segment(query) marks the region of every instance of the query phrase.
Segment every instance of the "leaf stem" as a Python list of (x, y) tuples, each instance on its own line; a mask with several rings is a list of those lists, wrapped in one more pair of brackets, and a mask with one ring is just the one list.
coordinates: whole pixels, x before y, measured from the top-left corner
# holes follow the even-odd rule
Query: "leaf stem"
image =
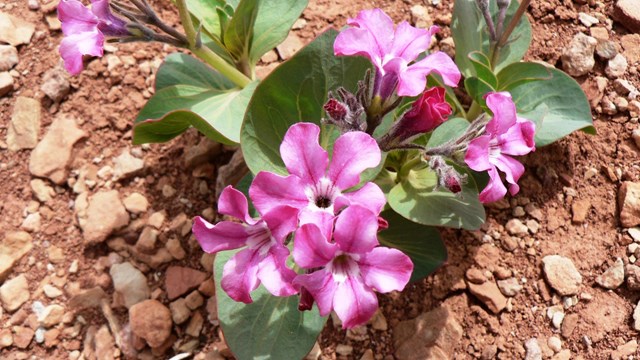
[(512, 18), (502, 34), (500, 34), (500, 38), (496, 42), (491, 48), (491, 65), (492, 69), (495, 68), (496, 62), (500, 53), (500, 49), (506, 45), (508, 41), (510, 36), (517, 26), (529, 5), (532, 0), (522, 0), (520, 4)]
[(199, 41), (199, 33), (196, 31), (186, 4), (186, 0), (176, 0), (176, 4), (178, 8), (181, 21), (185, 31), (189, 48), (194, 54), (206, 62), (228, 78), (231, 81), (241, 88), (245, 87), (252, 81), (248, 77), (241, 72), (232, 65), (226, 62), (224, 59), (207, 47), (202, 45), (201, 41)]
[(466, 119), (469, 121), (473, 121), (475, 118), (479, 116), (482, 111), (482, 109), (479, 103), (475, 101), (473, 101), (468, 111), (467, 110), (467, 115)]

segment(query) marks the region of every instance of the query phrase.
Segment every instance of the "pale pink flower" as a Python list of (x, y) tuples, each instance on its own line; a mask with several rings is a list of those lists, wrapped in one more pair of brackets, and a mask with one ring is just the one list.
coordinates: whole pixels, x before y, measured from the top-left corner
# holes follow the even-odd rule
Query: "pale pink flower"
[(125, 36), (129, 34), (124, 21), (110, 13), (108, 0), (93, 0), (90, 10), (77, 0), (61, 0), (58, 6), (58, 17), (61, 22), (62, 31), (65, 35), (60, 45), (59, 51), (64, 61), (65, 69), (70, 73), (75, 75), (81, 72), (83, 68), (82, 55), (103, 56), (104, 36)]
[(338, 55), (353, 56), (353, 55), (366, 57), (371, 61), (377, 70), (376, 79), (376, 93), (384, 98), (388, 97), (397, 86), (397, 95), (402, 96), (415, 96), (421, 93), (426, 85), (426, 77), (432, 72), (438, 73), (442, 76), (444, 83), (450, 86), (457, 86), (461, 76), (460, 72), (451, 58), (443, 52), (436, 52), (427, 56), (421, 60), (414, 62), (419, 56), (429, 48), (432, 36), (440, 30), (437, 26), (433, 26), (428, 30), (415, 28), (405, 21), (401, 22), (395, 29), (391, 18), (380, 9), (362, 10), (355, 19), (348, 19), (347, 23), (352, 26), (341, 32), (336, 39), (334, 45), (334, 53)]
[(297, 210), (288, 206), (278, 206), (258, 219), (253, 219), (248, 212), (248, 203), (246, 197), (239, 191), (229, 186), (223, 190), (218, 202), (218, 211), (222, 214), (233, 216), (243, 221), (244, 223), (225, 221), (212, 225), (200, 217), (194, 218), (193, 233), (205, 252), (210, 253), (247, 247), (234, 255), (224, 266), (221, 283), (221, 287), (232, 299), (246, 303), (252, 303), (250, 292), (254, 290), (262, 283), (269, 292), (277, 296), (288, 296), (298, 293), (291, 283), (295, 276), (295, 272), (286, 266), (286, 260), (289, 255), (289, 251), (283, 242), (287, 235), (296, 229), (297, 223)]
[(376, 184), (369, 182), (357, 190), (348, 191), (360, 182), (360, 175), (366, 169), (375, 167), (381, 162), (381, 152), (375, 140), (368, 134), (358, 131), (347, 132), (334, 141), (332, 158), (330, 163), (328, 153), (319, 144), (320, 127), (311, 123), (297, 123), (289, 128), (280, 147), (281, 156), (290, 175), (285, 176), (263, 171), (257, 174), (249, 190), (250, 197), (259, 213), (270, 213), (274, 208), (285, 205), (298, 209), (300, 224), (313, 223), (326, 229), (332, 226), (334, 215), (343, 208), (351, 204), (360, 204), (379, 214), (386, 202), (383, 192)]
[(293, 257), (298, 265), (306, 269), (318, 269), (308, 274), (298, 275), (293, 283), (309, 292), (317, 303), (321, 315), (326, 317), (333, 309), (343, 323), (343, 328), (351, 328), (366, 323), (373, 315), (378, 307), (378, 300), (374, 291), (384, 293), (403, 290), (409, 280), (413, 270), (413, 265), (409, 257), (397, 249), (380, 247), (377, 239), (378, 223), (377, 215), (362, 206), (352, 205), (341, 212), (335, 222), (335, 231), (325, 232), (314, 224), (304, 224), (297, 230), (294, 241)]
[(513, 196), (520, 190), (517, 182), (524, 172), (524, 166), (509, 155), (519, 156), (527, 154), (535, 150), (535, 124), (528, 120), (517, 116), (515, 105), (512, 100), (511, 95), (507, 92), (496, 92), (486, 95), (486, 102), (494, 117), (487, 123), (485, 135), (480, 136), (470, 142), (465, 157), (465, 161), (472, 170), (479, 171), (488, 171), (490, 181), (479, 197), (483, 203), (493, 202), (503, 198), (507, 190), (500, 177), (498, 169), (504, 173), (506, 181), (510, 184), (509, 191)]

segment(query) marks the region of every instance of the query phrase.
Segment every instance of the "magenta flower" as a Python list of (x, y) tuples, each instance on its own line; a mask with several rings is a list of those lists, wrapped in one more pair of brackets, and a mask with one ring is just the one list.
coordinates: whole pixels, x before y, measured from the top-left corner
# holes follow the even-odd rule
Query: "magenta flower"
[(65, 36), (60, 45), (59, 51), (64, 61), (65, 69), (70, 73), (75, 75), (81, 72), (83, 68), (82, 55), (103, 56), (104, 36), (125, 36), (129, 34), (125, 21), (115, 16), (110, 12), (108, 0), (93, 0), (91, 9), (87, 8), (79, 0), (61, 0), (58, 6), (58, 17), (62, 24), (62, 30)]
[(341, 209), (351, 204), (360, 204), (379, 214), (386, 201), (385, 197), (381, 189), (373, 183), (369, 182), (356, 191), (347, 191), (360, 182), (360, 174), (366, 169), (376, 167), (381, 161), (381, 152), (374, 138), (364, 132), (354, 131), (345, 133), (336, 140), (333, 147), (333, 154), (330, 164), (328, 154), (319, 144), (320, 127), (311, 123), (297, 123), (289, 128), (280, 147), (281, 156), (290, 175), (285, 176), (263, 171), (257, 174), (249, 190), (250, 196), (257, 210), (261, 213), (271, 213), (275, 208), (285, 205), (298, 209), (300, 224), (314, 223), (326, 230), (332, 227), (334, 215)]
[(324, 232), (314, 224), (301, 225), (295, 236), (293, 255), (297, 265), (307, 269), (320, 269), (307, 274), (297, 276), (293, 283), (306, 289), (316, 301), (321, 315), (326, 317), (333, 309), (343, 323), (343, 328), (351, 328), (366, 323), (373, 315), (378, 307), (378, 301), (374, 291), (384, 293), (403, 290), (410, 278), (413, 268), (410, 258), (399, 250), (379, 246), (377, 238), (378, 222), (376, 214), (358, 205), (353, 205), (342, 211), (335, 220), (335, 232)]
[(490, 181), (479, 197), (483, 203), (493, 202), (503, 198), (507, 191), (498, 173), (498, 169), (504, 173), (506, 181), (510, 184), (509, 189), (510, 195), (515, 195), (519, 190), (517, 183), (524, 171), (524, 166), (509, 155), (524, 155), (535, 150), (535, 124), (527, 119), (521, 118), (516, 115), (516, 108), (508, 91), (486, 94), (486, 102), (494, 117), (486, 124), (486, 133), (470, 142), (465, 157), (465, 161), (474, 171), (488, 171)]
[(284, 246), (283, 241), (297, 226), (296, 209), (288, 206), (279, 206), (264, 214), (261, 219), (252, 219), (248, 212), (248, 203), (246, 197), (239, 191), (229, 186), (223, 190), (218, 202), (218, 211), (223, 214), (233, 216), (245, 222), (243, 223), (224, 221), (212, 225), (200, 217), (194, 218), (193, 233), (205, 252), (210, 253), (246, 247), (234, 255), (224, 266), (221, 283), (221, 287), (232, 299), (246, 303), (252, 303), (250, 292), (254, 290), (262, 283), (269, 292), (277, 296), (288, 296), (298, 293), (291, 283), (297, 273), (286, 266), (286, 260), (289, 255), (289, 250)]
[(451, 58), (442, 52), (436, 52), (427, 56), (422, 60), (412, 63), (421, 54), (429, 48), (433, 34), (440, 30), (436, 25), (427, 30), (415, 28), (405, 21), (401, 22), (395, 29), (391, 18), (379, 9), (361, 11), (355, 19), (348, 19), (348, 23), (351, 27), (341, 32), (336, 39), (334, 45), (334, 51), (335, 55), (354, 56), (363, 56), (369, 59), (376, 68), (376, 93), (383, 98), (387, 98), (397, 86), (397, 95), (402, 96), (415, 96), (421, 93), (426, 85), (426, 77), (432, 72), (438, 73), (442, 76), (444, 83), (450, 86), (457, 86), (461, 76), (460, 72)]

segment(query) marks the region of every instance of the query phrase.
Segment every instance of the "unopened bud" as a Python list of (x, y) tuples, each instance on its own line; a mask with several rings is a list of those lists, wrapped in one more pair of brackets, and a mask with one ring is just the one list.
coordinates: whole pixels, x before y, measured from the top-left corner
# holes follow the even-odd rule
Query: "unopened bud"
[(465, 182), (466, 178), (466, 174), (461, 176), (456, 169), (452, 166), (447, 164), (443, 158), (439, 156), (432, 156), (430, 161), (429, 166), (435, 171), (438, 178), (438, 187), (443, 187), (455, 194), (459, 194), (462, 190), (462, 186)]
[(341, 122), (345, 120), (349, 112), (346, 104), (342, 103), (334, 98), (330, 98), (327, 102), (323, 107), (323, 108), (332, 121), (337, 122)]
[(299, 311), (308, 311), (312, 309), (314, 303), (314, 299), (312, 295), (306, 288), (302, 287), (300, 290), (300, 296), (298, 308)]

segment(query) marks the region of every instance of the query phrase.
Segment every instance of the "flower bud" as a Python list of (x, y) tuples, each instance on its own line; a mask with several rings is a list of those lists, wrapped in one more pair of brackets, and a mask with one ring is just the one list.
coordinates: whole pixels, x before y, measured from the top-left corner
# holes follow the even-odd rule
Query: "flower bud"
[(327, 103), (323, 105), (323, 108), (327, 114), (333, 122), (341, 122), (345, 120), (349, 112), (346, 104), (342, 103), (334, 98), (329, 98)]
[(300, 295), (298, 309), (300, 311), (308, 311), (312, 309), (314, 303), (314, 299), (312, 295), (306, 288), (302, 287), (301, 287), (300, 291)]
[(438, 187), (443, 187), (455, 194), (459, 194), (462, 190), (462, 186), (464, 183), (467, 175), (460, 175), (454, 167), (447, 164), (443, 158), (439, 156), (432, 156), (430, 161), (429, 166), (435, 171), (438, 178)]
[(452, 107), (445, 101), (445, 89), (441, 87), (432, 87), (423, 93), (421, 97), (413, 103), (411, 109), (404, 113), (398, 122), (396, 122), (384, 139), (382, 146), (383, 149), (406, 143), (410, 139), (418, 135), (429, 132), (433, 130), (445, 121), (452, 112)]

